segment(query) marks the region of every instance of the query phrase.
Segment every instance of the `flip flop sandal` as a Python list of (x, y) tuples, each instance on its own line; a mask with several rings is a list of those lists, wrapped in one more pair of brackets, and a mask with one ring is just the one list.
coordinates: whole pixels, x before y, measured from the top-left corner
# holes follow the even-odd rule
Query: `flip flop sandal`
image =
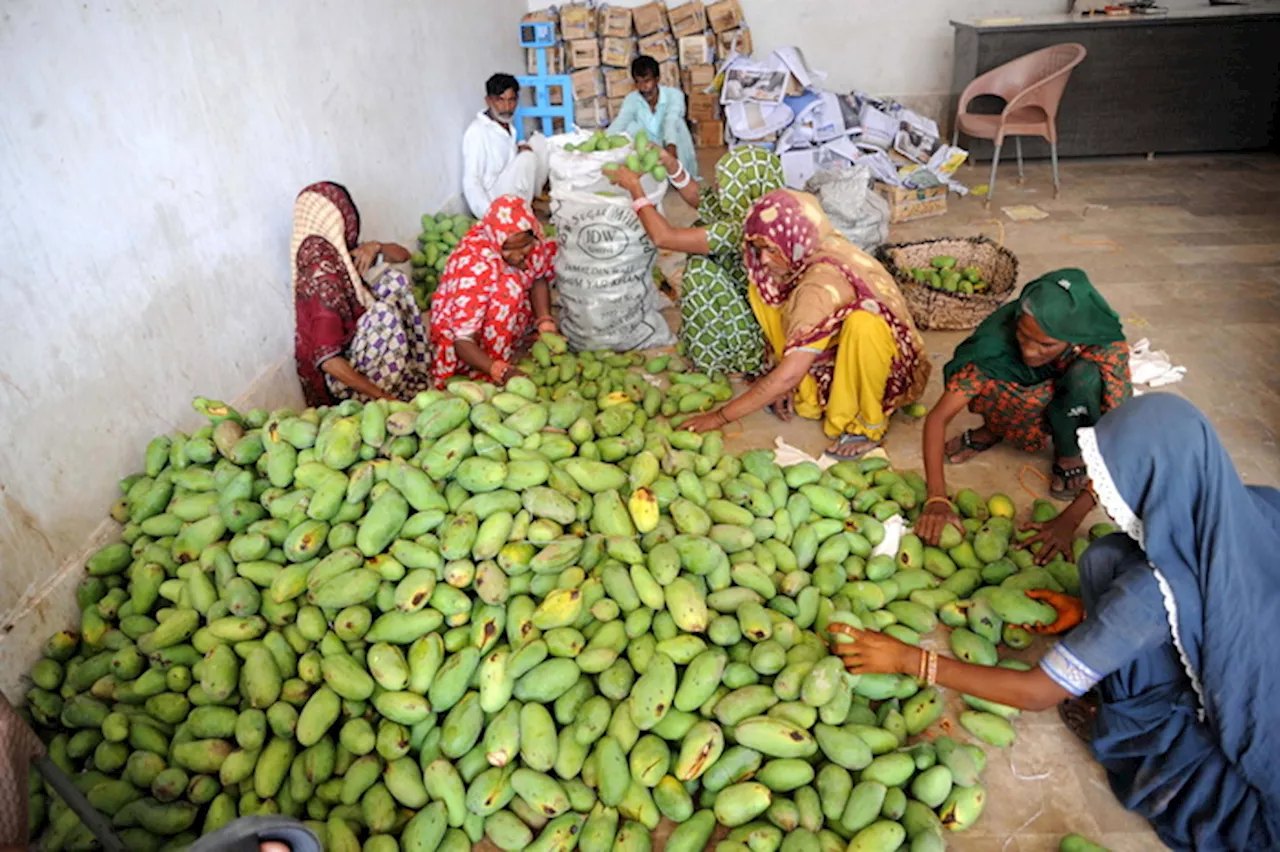
[(1098, 713), (1101, 702), (1100, 697), (1096, 690), (1092, 690), (1081, 697), (1069, 699), (1059, 704), (1058, 709), (1059, 715), (1065, 726), (1078, 738), (1087, 745), (1092, 742), (1093, 732), (1093, 723)]
[(860, 458), (869, 452), (881, 446), (881, 442), (873, 441), (862, 435), (844, 434), (839, 437), (836, 442), (836, 449), (841, 449), (853, 445), (863, 445), (853, 454), (842, 454), (835, 452), (831, 449), (826, 450), (823, 454), (842, 460), (854, 460)]
[(1087, 466), (1083, 465), (1069, 468), (1064, 468), (1055, 462), (1051, 468), (1054, 475), (1061, 478), (1064, 484), (1079, 477), (1086, 477), (1086, 484), (1073, 488), (1067, 487), (1059, 489), (1050, 488), (1050, 496), (1057, 500), (1066, 501), (1074, 500), (1076, 496), (1088, 486), (1087, 479), (1088, 471)]
[(251, 816), (236, 819), (217, 830), (201, 838), (188, 848), (188, 852), (257, 852), (261, 842), (280, 842), (286, 844), (292, 852), (322, 852), (321, 844), (315, 834), (300, 821), (282, 816)]
[(997, 440), (987, 442), (979, 441), (974, 438), (974, 430), (966, 430), (959, 436), (961, 441), (961, 449), (946, 454), (946, 464), (959, 464), (964, 462), (951, 462), (951, 456), (956, 455), (965, 450), (969, 450), (973, 451), (973, 455), (981, 454), (997, 445), (1001, 441)]

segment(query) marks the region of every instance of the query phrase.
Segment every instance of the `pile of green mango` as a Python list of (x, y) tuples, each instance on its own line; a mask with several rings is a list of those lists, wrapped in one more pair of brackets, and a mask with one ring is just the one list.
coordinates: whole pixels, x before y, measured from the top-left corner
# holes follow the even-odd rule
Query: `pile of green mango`
[(422, 233), (418, 237), (420, 250), (412, 254), (410, 260), (413, 270), (413, 294), (419, 309), (424, 311), (428, 309), (431, 297), (439, 283), (440, 277), (454, 248), (476, 222), (471, 217), (461, 214), (452, 215), (442, 212), (437, 214), (424, 214), (421, 218)]
[[(907, 535), (896, 554), (874, 555), (890, 516), (917, 516), (926, 495), (920, 475), (894, 472), (884, 458), (779, 467), (769, 449), (726, 454), (722, 434), (676, 431), (675, 421), (728, 394), (725, 380), (692, 372), (677, 357), (567, 352), (563, 340), (547, 334), (519, 377), (500, 387), (463, 380), (405, 401), (240, 413), (217, 401), (195, 400), (206, 426), (152, 439), (112, 510), (120, 536), (90, 556), (77, 591), (80, 623), (49, 638), (22, 708), (61, 767), (134, 851), (176, 850), (239, 816), (278, 813), (300, 818), (337, 852), (460, 852), (486, 837), (502, 850), (644, 850), (663, 816), (679, 824), (665, 846), (674, 852), (703, 849), (718, 822), (732, 828), (721, 852), (943, 850), (946, 832), (968, 829), (985, 809), (984, 749), (946, 736), (920, 736), (944, 714), (943, 692), (899, 675), (849, 675), (824, 644), (833, 621), (883, 631), (910, 643), (945, 622), (957, 657), (999, 666), (998, 644), (1022, 647), (1030, 637), (1013, 623), (1052, 618), (1022, 592), (1032, 588), (1076, 589), (1075, 567), (1061, 559), (1041, 570), (1011, 544), (1013, 507), (1007, 498), (956, 494), (966, 525), (935, 550)], [(94, 838), (33, 772), (30, 831), (49, 851), (91, 849)], [(1016, 711), (970, 698), (960, 726), (980, 741), (1007, 746)]]
[(981, 269), (975, 266), (969, 266), (961, 270), (956, 269), (956, 257), (941, 255), (931, 259), (930, 267), (909, 269), (909, 273), (913, 281), (941, 291), (966, 295), (987, 293), (991, 286), (984, 278)]
[(623, 148), (631, 144), (631, 140), (623, 134), (608, 135), (602, 130), (597, 130), (586, 140), (577, 144), (572, 143), (564, 145), (564, 150), (569, 152), (586, 153), (603, 152)]
[[(707, 374), (693, 371), (678, 354), (662, 354), (647, 358), (639, 353), (615, 353), (604, 351), (568, 353), (566, 343), (556, 335), (544, 335), (532, 345), (530, 355), (516, 365), (554, 402), (573, 396), (596, 401), (603, 411), (623, 402), (633, 402), (641, 408), (647, 418), (659, 416), (674, 418), (672, 425), (679, 426), (678, 416), (704, 412), (732, 398), (734, 392), (727, 378), (722, 373)], [(619, 461), (632, 454), (634, 441), (623, 441), (619, 435), (629, 422), (630, 409), (623, 408), (609, 417), (618, 418), (618, 426), (606, 424), (605, 433), (586, 451), (609, 461)], [(662, 375), (665, 388), (646, 380), (646, 376)]]
[[(631, 171), (643, 174), (647, 173), (656, 181), (660, 183), (666, 181), (668, 177), (667, 169), (660, 162), (660, 148), (649, 141), (646, 131), (642, 130), (637, 133), (634, 141), (635, 151), (627, 156), (624, 164)], [(611, 175), (619, 169), (620, 164), (610, 163), (602, 166), (602, 172), (607, 175)], [(613, 145), (615, 148), (624, 146)]]

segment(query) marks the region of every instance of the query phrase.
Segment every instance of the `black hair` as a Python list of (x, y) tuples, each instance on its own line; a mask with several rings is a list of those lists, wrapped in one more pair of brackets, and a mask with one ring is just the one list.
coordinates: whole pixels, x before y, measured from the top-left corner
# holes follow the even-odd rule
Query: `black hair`
[(511, 90), (519, 91), (519, 84), (515, 77), (506, 73), (496, 73), (487, 80), (485, 86), (487, 97), (498, 97)]
[(660, 77), (660, 70), (658, 62), (652, 57), (647, 55), (640, 55), (631, 64), (631, 73), (633, 78), (656, 78)]

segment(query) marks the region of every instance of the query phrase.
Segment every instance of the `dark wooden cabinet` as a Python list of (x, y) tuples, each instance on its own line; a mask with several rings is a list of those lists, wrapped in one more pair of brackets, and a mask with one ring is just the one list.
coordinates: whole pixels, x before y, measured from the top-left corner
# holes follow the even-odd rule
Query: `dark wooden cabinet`
[[(1014, 58), (1057, 43), (1074, 42), (1085, 45), (1089, 55), (1074, 72), (1062, 102), (1058, 120), (1060, 156), (1078, 156), (1236, 151), (1276, 148), (1280, 135), (1280, 3), (1173, 11), (1166, 17), (1096, 18), (1063, 15), (1000, 25), (954, 22), (955, 48), (951, 118), (961, 92), (975, 77)], [(1039, 140), (1023, 139), (1028, 157), (1048, 157), (1048, 144)], [(961, 139), (978, 159), (990, 159), (990, 142)], [(999, 112), (1001, 101), (994, 98), (976, 101), (971, 111)]]

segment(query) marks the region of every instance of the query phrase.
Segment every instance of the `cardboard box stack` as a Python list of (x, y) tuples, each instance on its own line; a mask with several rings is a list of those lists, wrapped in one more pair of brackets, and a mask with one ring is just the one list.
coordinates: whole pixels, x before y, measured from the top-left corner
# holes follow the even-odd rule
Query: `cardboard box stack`
[[(648, 3), (631, 8), (609, 5), (595, 7), (583, 2), (561, 5), (558, 12), (545, 10), (526, 15), (524, 21), (553, 21), (564, 45), (548, 52), (549, 73), (571, 73), (577, 124), (591, 128), (603, 126), (620, 111), (622, 100), (634, 89), (629, 64), (638, 55), (649, 55), (659, 62), (660, 85), (680, 89), (685, 93), (687, 114), (696, 145), (716, 146), (724, 142), (723, 112), (715, 91), (716, 63), (728, 57), (732, 51), (748, 56), (752, 50), (751, 37), (738, 0), (672, 0)], [(536, 73), (536, 59), (530, 50), (529, 73)]]

